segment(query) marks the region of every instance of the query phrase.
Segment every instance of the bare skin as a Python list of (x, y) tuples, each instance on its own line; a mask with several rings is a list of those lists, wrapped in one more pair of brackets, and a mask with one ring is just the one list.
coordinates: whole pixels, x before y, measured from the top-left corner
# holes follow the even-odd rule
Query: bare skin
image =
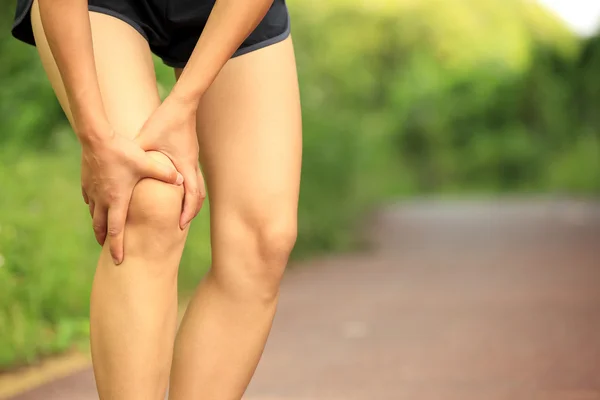
[(229, 400), (240, 399), (248, 384), (259, 360), (270, 329), (278, 297), (280, 279), (295, 241), (301, 160), (301, 125), (300, 106), (292, 41), (288, 39), (284, 42), (229, 61), (200, 102), (197, 119), (201, 161), (207, 182), (211, 200), (211, 232), (213, 256), (213, 267), (198, 289), (185, 315), (177, 337), (171, 380), (171, 400), (208, 399)]
[[(274, 0), (216, 0), (202, 33), (177, 84), (170, 95), (152, 114), (136, 136), (137, 148), (124, 136), (112, 128), (107, 117), (92, 47), (92, 30), (85, 0), (37, 0), (39, 31), (43, 28), (46, 43), (57, 66), (56, 73), (61, 79), (63, 92), (69, 105), (71, 123), (82, 145), (82, 194), (94, 215), (94, 230), (98, 241), (102, 246), (108, 235), (110, 253), (115, 264), (122, 263), (125, 255), (123, 247), (125, 220), (134, 185), (142, 178), (151, 177), (170, 183), (184, 184), (185, 194), (180, 220), (180, 228), (184, 230), (201, 208), (205, 194), (203, 179), (198, 164), (198, 149), (195, 131), (195, 112), (203, 94), (235, 51), (265, 16)], [(161, 165), (140, 151), (156, 150), (167, 156), (178, 171)]]
[[(114, 241), (106, 239), (97, 268), (92, 292), (91, 331), (93, 362), (100, 398), (113, 400), (162, 399), (171, 376), (170, 399), (240, 400), (260, 359), (276, 307), (280, 280), (295, 240), (301, 156), (301, 118), (292, 39), (228, 61), (229, 50), (212, 52), (199, 45), (203, 58), (196, 63), (216, 72), (194, 87), (193, 74), (185, 87), (178, 83), (176, 95), (161, 104), (158, 96), (149, 47), (139, 33), (121, 21), (102, 14), (90, 13), (95, 68), (108, 128), (122, 136), (123, 143), (137, 143), (140, 147), (127, 150), (124, 160), (139, 149), (150, 150), (147, 154), (165, 172), (171, 173), (174, 164), (186, 165), (186, 183), (192, 171), (197, 178), (195, 188), (179, 186), (176, 172), (162, 182), (139, 175), (140, 182), (132, 185), (123, 232), (123, 264), (116, 266)], [(186, 145), (198, 149), (211, 197), (211, 225), (213, 264), (210, 272), (200, 285), (187, 311), (173, 350), (177, 301), (176, 273), (187, 234), (187, 223), (200, 208), (203, 193), (201, 176), (182, 149)], [(40, 56), (59, 100), (76, 131), (81, 127), (79, 113), (56, 62), (57, 57), (46, 40), (36, 2), (31, 15)], [(168, 127), (197, 132), (199, 147), (184, 134), (175, 144), (156, 139)], [(197, 101), (185, 88), (200, 88), (202, 95)], [(189, 192), (193, 201), (186, 205), (184, 198)], [(186, 117), (172, 117), (177, 110)], [(220, 58), (227, 64), (217, 68)], [(193, 124), (187, 117), (188, 111), (193, 116)], [(90, 208), (95, 220), (97, 210)]]
[[(158, 399), (166, 391), (174, 335), (176, 328), (176, 311), (177, 297), (176, 274), (186, 234), (178, 225), (183, 194), (183, 188), (153, 180), (144, 180), (135, 186), (129, 208), (124, 238), (127, 256), (121, 266), (115, 266), (110, 256), (109, 246), (106, 242), (97, 266), (91, 297), (91, 340), (94, 369), (101, 399)], [(105, 15), (90, 13), (94, 34), (94, 47), (101, 91), (110, 127), (129, 139), (134, 138), (149, 116), (160, 104), (150, 52), (145, 41), (131, 27)], [(43, 35), (36, 4), (33, 5), (32, 18), (37, 45), (42, 61), (60, 102), (70, 120), (72, 114), (58, 70)], [(167, 157), (156, 152), (155, 159), (171, 166)], [(115, 56), (125, 61), (121, 63), (112, 62)]]

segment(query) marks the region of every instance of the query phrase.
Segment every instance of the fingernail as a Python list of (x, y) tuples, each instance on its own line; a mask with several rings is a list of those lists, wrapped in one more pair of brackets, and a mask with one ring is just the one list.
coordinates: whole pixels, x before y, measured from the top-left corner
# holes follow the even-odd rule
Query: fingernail
[(121, 262), (115, 257), (112, 258), (115, 265), (120, 265)]
[(176, 184), (179, 185), (181, 185), (184, 181), (184, 180), (183, 176), (179, 173), (178, 172), (177, 177)]

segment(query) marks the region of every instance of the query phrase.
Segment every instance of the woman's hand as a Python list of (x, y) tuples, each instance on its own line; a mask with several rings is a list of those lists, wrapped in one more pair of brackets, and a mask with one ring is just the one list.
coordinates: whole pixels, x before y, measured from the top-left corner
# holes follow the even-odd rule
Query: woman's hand
[(180, 226), (183, 230), (199, 212), (206, 196), (204, 181), (199, 167), (198, 152), (198, 141), (196, 131), (196, 118), (197, 102), (187, 101), (170, 95), (153, 113), (142, 128), (136, 140), (144, 151), (158, 151), (170, 158), (178, 172), (183, 176), (184, 180), (185, 195), (182, 213), (180, 219)]
[(82, 164), (81, 168), (82, 192), (85, 201), (89, 206), (93, 221), (93, 227), (98, 244), (103, 245), (108, 234), (110, 242), (110, 252), (114, 262), (118, 265), (123, 261), (124, 255), (123, 245), (124, 230), (129, 204), (135, 186), (142, 178), (153, 178), (169, 183), (179, 185), (183, 183), (183, 177), (171, 166), (159, 163), (146, 154), (139, 145), (132, 140), (114, 133), (109, 128), (105, 127), (106, 135), (102, 135), (103, 139), (85, 143), (82, 147)]

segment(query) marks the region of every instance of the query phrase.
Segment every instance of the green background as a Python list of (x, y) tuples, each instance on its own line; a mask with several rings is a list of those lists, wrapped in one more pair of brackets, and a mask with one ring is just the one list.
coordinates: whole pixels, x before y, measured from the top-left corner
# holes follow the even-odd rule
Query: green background
[[(583, 39), (575, 37), (551, 14), (528, 0), (334, 1), (306, 0), (290, 3), (302, 96), (304, 128), (304, 164), (296, 258), (321, 252), (340, 251), (356, 246), (361, 219), (375, 204), (416, 196), (500, 196), (504, 195), (597, 196), (600, 191), (600, 57), (600, 36)], [(15, 0), (0, 0), (0, 124), (0, 369), (34, 362), (44, 355), (65, 351), (88, 335), (89, 288), (99, 248), (94, 242), (88, 212), (79, 195), (79, 148), (52, 93), (34, 49), (13, 39), (9, 34)], [(179, 274), (182, 294), (193, 288), (210, 263), (207, 209), (194, 222)], [(172, 71), (157, 62), (157, 78), (166, 92), (173, 83)]]

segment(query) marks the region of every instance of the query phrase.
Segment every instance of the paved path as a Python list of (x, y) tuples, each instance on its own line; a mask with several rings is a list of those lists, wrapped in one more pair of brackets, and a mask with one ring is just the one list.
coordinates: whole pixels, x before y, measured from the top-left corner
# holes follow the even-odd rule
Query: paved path
[[(421, 203), (384, 211), (370, 228), (375, 246), (365, 253), (319, 260), (292, 268), (287, 274), (276, 324), (263, 359), (247, 395), (248, 400), (600, 400), (600, 206), (553, 202), (497, 203)], [(18, 397), (14, 400), (95, 400), (92, 374), (86, 371)]]

